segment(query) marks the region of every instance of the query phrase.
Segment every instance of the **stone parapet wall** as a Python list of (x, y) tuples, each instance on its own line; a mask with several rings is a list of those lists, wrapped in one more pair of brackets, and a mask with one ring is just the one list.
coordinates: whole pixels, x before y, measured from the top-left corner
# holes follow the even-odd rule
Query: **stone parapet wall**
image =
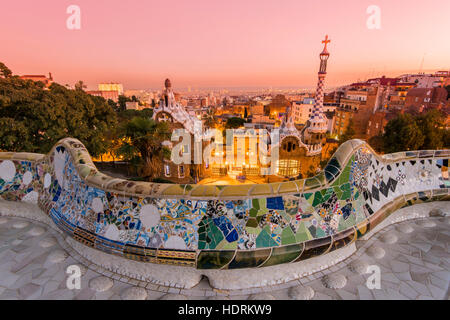
[(362, 140), (352, 140), (341, 145), (323, 171), (314, 177), (295, 181), (256, 185), (219, 186), (162, 184), (130, 181), (110, 177), (97, 170), (84, 146), (76, 139), (67, 138), (59, 141), (48, 155), (21, 153), (0, 153), (0, 197), (6, 200), (20, 201), (38, 204), (60, 229), (86, 246), (137, 261), (187, 266), (203, 269), (232, 269), (270, 266), (300, 261), (325, 254), (350, 244), (386, 219), (396, 209), (416, 203), (449, 199), (450, 184), (448, 166), (450, 150), (405, 152), (379, 156)]

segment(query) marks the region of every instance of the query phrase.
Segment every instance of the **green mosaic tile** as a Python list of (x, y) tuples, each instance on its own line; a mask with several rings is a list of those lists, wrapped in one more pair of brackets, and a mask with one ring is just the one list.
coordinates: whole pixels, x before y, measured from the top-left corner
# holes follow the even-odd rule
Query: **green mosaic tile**
[(199, 224), (199, 228), (203, 227), (205, 231), (203, 233), (199, 233), (199, 242), (198, 249), (215, 249), (218, 245), (224, 238), (222, 233), (210, 218), (205, 217), (201, 220)]
[(262, 250), (257, 250), (237, 251), (235, 256), (233, 260), (228, 264), (227, 269), (247, 268), (258, 267), (266, 261), (270, 255), (272, 249), (260, 249)]
[(356, 216), (352, 213), (346, 220), (342, 217), (341, 217), (339, 222), (338, 231), (342, 231), (347, 229), (355, 225), (356, 221)]
[(319, 256), (326, 253), (330, 248), (332, 243), (332, 239), (330, 235), (321, 239), (316, 239), (309, 241), (305, 243), (305, 248), (303, 252), (300, 257), (295, 260), (295, 262), (296, 262), (300, 261)]
[(341, 198), (338, 199), (343, 200), (344, 200), (352, 198), (351, 197), (351, 188), (349, 183), (346, 183), (342, 185), (341, 184), (340, 188), (343, 192)]
[(252, 205), (254, 209), (259, 210), (260, 208), (259, 204), (259, 200), (257, 199), (253, 199), (252, 201)]
[(246, 227), (254, 228), (258, 227), (258, 223), (257, 219), (253, 218), (249, 218), (249, 219), (246, 224)]
[(295, 235), (296, 241), (297, 243), (309, 240), (311, 240), (313, 237), (310, 232), (305, 225), (305, 223), (301, 222), (303, 223), (300, 223), (299, 227)]
[(197, 260), (197, 269), (218, 269), (222, 268), (230, 262), (233, 258), (235, 254), (235, 251), (226, 251), (223, 250), (219, 251), (200, 251)]
[(294, 234), (291, 228), (288, 225), (281, 233), (281, 244), (283, 245), (292, 244), (296, 242), (296, 239)]
[(324, 200), (321, 192), (320, 191), (316, 191), (314, 197), (314, 201), (312, 202), (312, 206), (315, 207), (322, 203), (323, 201), (324, 203)]
[(270, 257), (261, 267), (265, 267), (270, 266), (291, 262), (298, 258), (303, 250), (303, 244), (302, 243), (298, 244), (280, 247), (276, 248), (273, 248)]
[(326, 236), (325, 231), (324, 231), (320, 228), (316, 228), (315, 238), (321, 238)]
[(278, 246), (278, 245), (268, 233), (263, 228), (256, 239), (256, 244), (257, 248), (271, 247)]

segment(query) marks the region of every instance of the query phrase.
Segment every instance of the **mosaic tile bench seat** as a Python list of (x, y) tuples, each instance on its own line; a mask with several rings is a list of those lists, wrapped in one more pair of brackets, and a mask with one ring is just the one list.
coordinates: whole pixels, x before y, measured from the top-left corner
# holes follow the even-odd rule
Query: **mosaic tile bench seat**
[(398, 208), (425, 201), (448, 200), (450, 187), (449, 166), (450, 150), (404, 152), (379, 156), (364, 141), (352, 140), (341, 145), (323, 171), (314, 177), (290, 182), (255, 185), (220, 186), (157, 184), (122, 180), (110, 177), (97, 170), (84, 146), (77, 139), (67, 138), (57, 143), (48, 155), (0, 152), (0, 196), (6, 200), (36, 203), (54, 222), (59, 228), (84, 245), (112, 254), (142, 262), (170, 264), (195, 267), (199, 269), (228, 269), (270, 266), (285, 263), (295, 262), (322, 255), (350, 244), (373, 228)]

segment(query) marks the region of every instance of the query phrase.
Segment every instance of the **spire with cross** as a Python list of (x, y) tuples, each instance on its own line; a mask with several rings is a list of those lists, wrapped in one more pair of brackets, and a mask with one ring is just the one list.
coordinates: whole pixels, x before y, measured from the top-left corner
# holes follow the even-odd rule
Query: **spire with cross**
[(325, 46), (320, 56), (320, 68), (318, 74), (318, 82), (315, 97), (315, 103), (312, 114), (311, 114), (309, 119), (309, 123), (306, 129), (309, 144), (310, 152), (316, 153), (320, 153), (322, 148), (321, 142), (327, 130), (327, 121), (325, 116), (323, 113), (324, 87), (324, 82), (326, 75), (327, 61), (329, 57), (329, 54), (327, 50), (327, 46), (330, 41), (327, 34), (325, 38), (322, 42)]
[(327, 54), (327, 46), (329, 42), (330, 44), (331, 40), (328, 39), (328, 35), (326, 35), (325, 39), (321, 42), (324, 44), (325, 44), (323, 52), (326, 52)]

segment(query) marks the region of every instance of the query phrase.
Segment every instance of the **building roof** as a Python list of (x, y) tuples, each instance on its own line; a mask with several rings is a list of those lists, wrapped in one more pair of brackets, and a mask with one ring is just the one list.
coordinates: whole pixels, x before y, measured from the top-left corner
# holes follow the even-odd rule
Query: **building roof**
[(425, 97), (427, 96), (432, 97), (436, 95), (443, 96), (447, 97), (448, 93), (446, 89), (441, 87), (436, 87), (432, 88), (413, 88), (408, 91), (407, 96), (408, 97), (414, 96), (421, 97)]
[(372, 83), (380, 82), (378, 83), (381, 85), (391, 85), (393, 86), (397, 84), (397, 82), (401, 79), (397, 78), (388, 78), (384, 76), (383, 76), (379, 78), (375, 78), (367, 80), (367, 82)]
[(45, 75), (23, 75), (19, 77), (22, 78), (43, 78), (47, 79), (47, 76)]

